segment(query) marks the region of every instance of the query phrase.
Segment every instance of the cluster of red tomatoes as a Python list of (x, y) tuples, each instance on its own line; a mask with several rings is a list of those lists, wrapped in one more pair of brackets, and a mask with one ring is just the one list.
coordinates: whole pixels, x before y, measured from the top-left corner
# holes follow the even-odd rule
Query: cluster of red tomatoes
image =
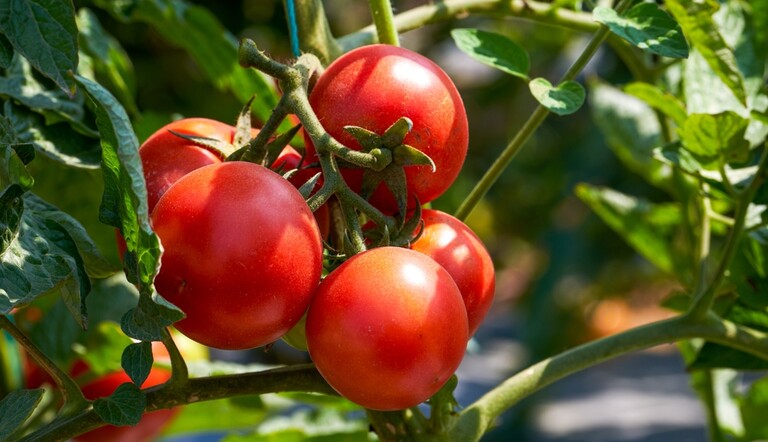
[[(237, 129), (229, 125), (205, 119), (186, 119), (169, 124), (150, 137), (139, 150), (145, 174), (152, 225), (164, 248), (156, 284), (157, 291), (187, 314), (175, 326), (188, 337), (208, 346), (225, 349), (245, 349), (269, 344), (287, 333), (306, 314), (306, 341), (310, 356), (325, 379), (340, 394), (365, 407), (380, 410), (401, 409), (417, 405), (432, 396), (457, 369), (469, 340), (490, 308), (494, 287), (493, 265), (481, 241), (463, 222), (437, 210), (423, 210), (423, 232), (409, 247), (377, 247), (350, 257), (323, 279), (323, 241), (328, 229), (328, 214), (312, 213), (296, 186), (268, 168), (248, 162), (224, 161), (221, 155), (171, 132), (210, 138), (232, 144)], [(380, 134), (401, 117), (408, 117), (414, 125), (403, 142), (427, 154), (437, 167), (411, 166), (405, 168), (410, 210), (439, 196), (452, 184), (459, 172), (467, 152), (468, 128), (463, 103), (453, 83), (437, 65), (413, 51), (391, 46), (373, 45), (350, 51), (331, 64), (313, 87), (309, 100), (325, 131), (352, 150), (361, 147), (343, 128), (351, 124)], [(380, 184), (368, 200), (386, 215), (398, 211), (395, 198), (386, 186)], [(276, 163), (284, 169), (298, 166), (301, 156), (288, 146)], [(341, 173), (351, 189), (360, 192), (363, 170), (350, 168)], [(317, 161), (311, 141), (307, 146), (304, 164)]]

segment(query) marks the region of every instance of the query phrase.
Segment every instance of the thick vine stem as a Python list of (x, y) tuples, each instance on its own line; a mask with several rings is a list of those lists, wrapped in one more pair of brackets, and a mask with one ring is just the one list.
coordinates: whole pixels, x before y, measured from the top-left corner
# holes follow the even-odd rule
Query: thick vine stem
[(189, 380), (188, 368), (186, 363), (168, 329), (165, 329), (163, 333), (163, 337), (162, 341), (168, 352), (170, 357), (172, 373), (171, 378), (168, 383), (173, 388), (177, 388), (185, 384)]
[(448, 432), (449, 439), (466, 441), (479, 440), (500, 414), (526, 397), (560, 379), (602, 362), (628, 353), (682, 340), (701, 338), (740, 350), (768, 360), (768, 334), (738, 325), (710, 314), (700, 320), (694, 320), (684, 315), (639, 327), (579, 346), (531, 366), (516, 374), (463, 410), (458, 421)]
[[(257, 395), (270, 393), (296, 391), (311, 392), (333, 395), (338, 395), (325, 381), (312, 364), (303, 364), (272, 369), (260, 372), (189, 379), (184, 385), (176, 388), (170, 388), (165, 384), (145, 390), (147, 399), (146, 412), (193, 403), (246, 395)], [(57, 420), (22, 439), (23, 442), (60, 440), (66, 440), (104, 425), (102, 421), (91, 407), (79, 413)]]
[(390, 0), (369, 0), (369, 4), (374, 24), (376, 29), (378, 41), (380, 43), (396, 46), (399, 46), (398, 32), (394, 24), (393, 13)]
[(80, 388), (72, 378), (62, 370), (35, 345), (6, 315), (0, 316), (0, 329), (5, 329), (25, 350), (30, 357), (42, 368), (50, 375), (61, 390), (64, 401), (64, 407), (62, 411), (65, 413), (70, 410), (79, 410), (85, 408), (88, 402), (84, 396)]

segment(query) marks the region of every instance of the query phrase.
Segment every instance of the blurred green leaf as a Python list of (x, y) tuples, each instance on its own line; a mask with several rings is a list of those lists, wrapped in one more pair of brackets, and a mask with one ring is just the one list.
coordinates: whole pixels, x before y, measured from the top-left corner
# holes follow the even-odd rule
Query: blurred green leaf
[(562, 116), (571, 114), (575, 112), (583, 105), (586, 93), (582, 85), (574, 81), (567, 81), (555, 87), (547, 80), (543, 78), (537, 78), (529, 81), (529, 88), (531, 93), (541, 105), (545, 107), (554, 113)]
[[(238, 401), (232, 398), (213, 401), (195, 403), (184, 406), (181, 412), (163, 432), (163, 436), (169, 436), (226, 430), (240, 430), (252, 428), (260, 423), (267, 415), (269, 411), (265, 408), (245, 407), (238, 405)], [(250, 398), (259, 398), (259, 396), (247, 397)]]
[(673, 275), (678, 267), (675, 262), (676, 252), (673, 248), (672, 238), (674, 229), (681, 223), (681, 217), (680, 208), (675, 203), (659, 204), (653, 204), (647, 201), (624, 194), (611, 189), (597, 187), (581, 183), (576, 189), (576, 195), (585, 203), (605, 222), (639, 253), (658, 268)]
[(743, 78), (738, 66), (733, 50), (728, 46), (715, 25), (712, 16), (717, 10), (719, 6), (714, 0), (709, 0), (698, 2), (675, 0), (667, 0), (666, 6), (679, 23), (693, 47), (697, 49), (718, 77), (728, 86), (740, 103), (746, 106), (746, 95)]
[[(31, 326), (30, 337), (34, 344), (50, 358), (62, 367), (67, 366), (76, 355), (73, 351), (73, 346), (82, 335), (83, 330), (73, 318), (62, 298), (53, 299), (52, 306), (45, 309), (42, 318)], [(38, 298), (37, 302), (49, 300)]]
[(262, 423), (256, 431), (250, 434), (232, 434), (224, 438), (224, 442), (259, 442), (278, 441), (345, 442), (370, 441), (368, 421), (362, 416), (353, 418), (336, 410), (322, 408), (315, 410), (300, 410), (289, 416), (277, 416)]
[(688, 58), (688, 46), (678, 23), (655, 3), (639, 3), (620, 16), (613, 8), (598, 6), (592, 11), (595, 20), (608, 26), (612, 32), (634, 45), (649, 52), (666, 57), (677, 58)]
[(0, 32), (0, 68), (5, 69), (11, 66), (12, 61), (14, 53), (13, 47), (10, 41)]
[(146, 397), (134, 383), (124, 383), (117, 388), (110, 397), (96, 399), (93, 404), (94, 410), (99, 417), (109, 424), (121, 426), (128, 425), (135, 425), (140, 421), (146, 405)]
[[(740, 370), (763, 370), (768, 369), (768, 361), (740, 350), (730, 348), (719, 344), (707, 342), (697, 354), (695, 360), (688, 364), (690, 369), (701, 369), (728, 368)], [(762, 331), (768, 331), (768, 310), (765, 306), (757, 308), (752, 307), (742, 302), (734, 302), (729, 310), (723, 314), (724, 318), (738, 324)]]
[[(137, 0), (129, 2), (116, 2), (109, 0), (96, 0), (96, 5), (106, 10), (119, 20), (148, 23), (168, 41), (184, 49), (189, 53), (216, 88), (232, 92), (244, 104), (255, 94), (253, 111), (262, 122), (267, 120), (278, 101), (275, 85), (267, 76), (253, 69), (244, 69), (238, 65), (238, 41), (218, 20), (210, 11), (205, 8), (183, 0)], [(287, 130), (291, 125), (286, 120), (280, 130)]]
[(34, 390), (17, 390), (11, 392), (0, 401), (0, 414), (3, 418), (0, 421), (0, 440), (11, 440), (10, 437), (32, 414), (37, 406), (43, 398), (44, 389), (36, 389)]
[(136, 88), (133, 66), (130, 58), (118, 41), (103, 29), (96, 16), (92, 11), (86, 8), (82, 8), (78, 11), (77, 22), (80, 33), (79, 43), (83, 52), (92, 59), (92, 65), (95, 72), (117, 97), (131, 115), (138, 115), (138, 108), (134, 100), (134, 96)]
[(614, 87), (599, 81), (593, 81), (589, 83), (590, 89), (590, 106), (593, 120), (606, 139), (608, 145), (627, 168), (638, 174), (652, 184), (668, 190), (672, 189), (671, 180), (671, 167), (654, 160), (654, 149), (661, 145), (660, 126), (655, 111), (644, 102)]
[(121, 360), (123, 369), (129, 376), (135, 385), (140, 387), (147, 378), (149, 374), (154, 361), (152, 351), (152, 343), (147, 341), (141, 341), (143, 342), (133, 343), (124, 348)]
[(530, 64), (529, 57), (526, 51), (506, 36), (477, 29), (452, 29), (451, 35), (457, 47), (474, 59), (482, 63), (523, 79), (527, 81)]
[(687, 117), (685, 106), (678, 98), (671, 94), (662, 90), (655, 86), (648, 83), (640, 82), (633, 82), (624, 87), (625, 92), (635, 97), (640, 99), (653, 108), (670, 118), (679, 126), (683, 124)]
[(744, 441), (755, 441), (768, 439), (768, 420), (764, 417), (768, 416), (768, 377), (762, 377), (752, 383), (748, 390), (740, 397), (740, 408), (745, 430)]
[(78, 63), (77, 42), (77, 29), (74, 16), (74, 7), (72, 3), (55, 0), (6, 0), (0, 4), (0, 30), (18, 53), (22, 55), (41, 73), (54, 81), (59, 88), (69, 95), (73, 95), (75, 88), (74, 75)]
[(703, 158), (707, 162), (719, 157), (725, 162), (733, 161), (745, 161), (749, 154), (749, 144), (744, 137), (749, 122), (731, 110), (714, 115), (708, 114), (693, 114), (688, 117), (683, 125), (678, 131), (683, 147), (699, 158)]
[(121, 362), (121, 356), (125, 348), (134, 342), (124, 334), (117, 323), (109, 321), (99, 323), (89, 331), (83, 343), (82, 347), (78, 349), (79, 356), (88, 364), (89, 371), (97, 375), (104, 375), (110, 373), (118, 372), (122, 369)]

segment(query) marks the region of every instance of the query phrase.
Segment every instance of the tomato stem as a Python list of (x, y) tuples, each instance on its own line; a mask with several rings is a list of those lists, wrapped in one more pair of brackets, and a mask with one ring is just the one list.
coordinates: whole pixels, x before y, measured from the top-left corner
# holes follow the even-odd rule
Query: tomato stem
[(187, 382), (189, 377), (187, 365), (176, 344), (167, 328), (163, 331), (163, 337), (162, 341), (168, 352), (170, 357), (172, 373), (169, 383), (175, 387), (183, 385)]
[(399, 46), (398, 32), (394, 23), (394, 16), (390, 0), (369, 0), (369, 5), (374, 24), (377, 32), (378, 42), (395, 46)]

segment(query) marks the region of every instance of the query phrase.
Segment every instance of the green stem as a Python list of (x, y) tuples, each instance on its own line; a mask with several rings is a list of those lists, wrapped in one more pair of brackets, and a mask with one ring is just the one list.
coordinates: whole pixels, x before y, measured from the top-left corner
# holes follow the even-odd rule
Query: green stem
[(700, 388), (701, 398), (705, 405), (705, 411), (707, 419), (708, 440), (712, 442), (723, 442), (724, 438), (720, 428), (719, 419), (716, 406), (717, 402), (717, 398), (715, 393), (713, 375), (712, 370), (704, 370), (699, 374), (701, 383)]
[[(331, 395), (337, 394), (323, 379), (312, 364), (302, 364), (253, 373), (198, 378), (194, 378), (178, 388), (169, 388), (170, 383), (144, 390), (147, 394), (146, 412), (175, 407), (187, 404), (239, 396), (291, 391), (314, 392)], [(26, 442), (36, 441), (65, 440), (94, 429), (104, 424), (91, 407), (79, 413), (57, 420), (22, 439)]]
[(700, 287), (694, 295), (694, 300), (687, 314), (693, 318), (701, 318), (707, 314), (713, 303), (721, 284), (724, 279), (738, 248), (745, 226), (747, 212), (756, 192), (765, 180), (765, 174), (768, 167), (768, 145), (763, 150), (755, 176), (747, 187), (737, 194), (736, 211), (733, 218), (734, 224), (728, 235), (720, 261), (711, 281), (707, 284)]
[(171, 385), (175, 388), (184, 384), (189, 380), (188, 368), (184, 359), (179, 350), (168, 329), (164, 329), (162, 342), (163, 342), (169, 354), (171, 362), (172, 374), (169, 383)]
[[(539, 104), (520, 130), (478, 182), (460, 206), (455, 215), (459, 219), (464, 220), (497, 180), (512, 160), (549, 114), (549, 110)], [(581, 54), (574, 62), (560, 80), (560, 83), (574, 79), (589, 61), (609, 34), (609, 29), (605, 26), (601, 26)], [(623, 0), (619, 7), (628, 3), (627, 0)]]
[(342, 49), (332, 34), (324, 9), (323, 4), (321, 0), (295, 0), (295, 6), (297, 25), (299, 32), (298, 36), (301, 50), (307, 52), (314, 54), (326, 65), (343, 53)]
[(369, 0), (369, 5), (376, 30), (379, 43), (391, 45), (395, 46), (399, 46), (398, 32), (394, 24), (393, 12), (390, 0)]
[(59, 368), (56, 364), (41, 351), (37, 347), (8, 317), (4, 315), (0, 317), (0, 329), (5, 329), (25, 350), (32, 359), (51, 376), (61, 390), (64, 398), (64, 410), (78, 410), (86, 407), (88, 402), (84, 396), (80, 388), (70, 376)]
[(449, 434), (451, 440), (461, 440), (465, 441), (478, 440), (490, 427), (500, 414), (526, 397), (560, 379), (602, 362), (631, 352), (686, 339), (701, 338), (735, 348), (768, 360), (768, 334), (745, 327), (709, 315), (700, 320), (694, 321), (684, 315), (639, 327), (576, 347), (527, 368), (508, 379), (461, 412), (461, 417)]

